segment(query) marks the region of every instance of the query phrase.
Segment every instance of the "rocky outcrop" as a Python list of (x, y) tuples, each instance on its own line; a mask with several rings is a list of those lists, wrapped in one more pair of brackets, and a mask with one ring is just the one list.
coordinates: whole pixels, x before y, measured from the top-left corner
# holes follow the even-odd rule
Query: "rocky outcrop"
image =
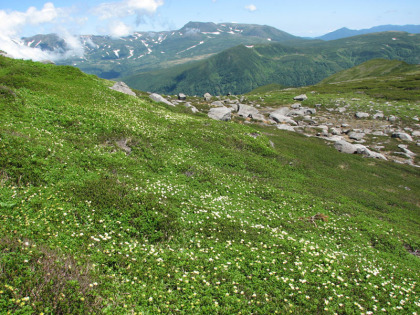
[(231, 120), (231, 109), (230, 109), (226, 107), (217, 107), (215, 108), (211, 108), (208, 113), (208, 117), (213, 119), (223, 121), (227, 121)]
[(154, 101), (157, 102), (161, 102), (166, 104), (170, 106), (175, 106), (175, 105), (162, 96), (156, 93), (153, 93), (148, 96)]
[(300, 94), (302, 95), (295, 96), (293, 99), (297, 101), (304, 101), (308, 99), (307, 95), (305, 94)]
[(414, 140), (412, 138), (409, 134), (402, 132), (396, 132), (392, 134), (392, 138), (398, 138), (404, 141), (410, 141), (410, 142)]
[(259, 113), (258, 109), (255, 108), (251, 106), (242, 104), (239, 104), (238, 116), (245, 118), (253, 118), (253, 115), (258, 115)]
[(133, 96), (137, 96), (136, 95), (124, 82), (120, 81), (121, 82), (117, 82), (111, 87), (109, 88), (111, 89), (122, 93)]
[(340, 152), (350, 154), (361, 154), (367, 157), (376, 158), (380, 159), (387, 160), (386, 157), (379, 153), (370, 150), (366, 147), (360, 144), (352, 144), (344, 140), (340, 140), (336, 142), (335, 141), (334, 147)]
[(210, 102), (212, 98), (212, 95), (209, 93), (205, 93), (204, 96), (204, 100), (208, 102)]

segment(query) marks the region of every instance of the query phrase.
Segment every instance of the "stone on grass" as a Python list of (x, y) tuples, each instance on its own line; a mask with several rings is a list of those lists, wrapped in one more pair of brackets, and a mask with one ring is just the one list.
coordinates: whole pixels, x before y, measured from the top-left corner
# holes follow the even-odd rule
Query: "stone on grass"
[(154, 101), (157, 102), (161, 102), (171, 106), (175, 106), (175, 105), (166, 99), (162, 96), (156, 93), (153, 93), (148, 96)]
[(398, 138), (404, 141), (413, 141), (412, 137), (408, 134), (403, 132), (397, 132), (393, 133), (391, 137), (394, 138)]
[(209, 112), (208, 113), (208, 117), (216, 120), (225, 121), (229, 121), (231, 118), (231, 109), (230, 109), (226, 107), (218, 107), (214, 108), (211, 108)]
[(124, 82), (120, 81), (121, 82), (117, 82), (109, 89), (112, 89), (119, 92), (129, 95), (133, 96), (137, 96), (136, 95)]

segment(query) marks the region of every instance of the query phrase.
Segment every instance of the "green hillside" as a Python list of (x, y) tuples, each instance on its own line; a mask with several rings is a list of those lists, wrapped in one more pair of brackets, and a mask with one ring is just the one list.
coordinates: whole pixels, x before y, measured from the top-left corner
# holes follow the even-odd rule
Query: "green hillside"
[(248, 92), (260, 86), (274, 83), (289, 86), (303, 86), (315, 84), (333, 74), (360, 64), (366, 61), (379, 58), (393, 60), (398, 60), (413, 64), (420, 64), (420, 35), (395, 32), (384, 32), (325, 42), (321, 41), (303, 41), (286, 44), (273, 43), (268, 45), (240, 46), (229, 49), (207, 59), (197, 62), (158, 71), (141, 73), (123, 79), (131, 86), (139, 89), (168, 94), (173, 94), (181, 92), (193, 95), (208, 92), (214, 94), (224, 94), (229, 92), (239, 94)]
[(410, 314), (418, 312), (420, 271), (418, 252), (420, 245), (420, 172), (418, 168), (339, 153), (321, 140), (262, 126), (210, 120), (202, 114), (191, 114), (182, 107), (171, 107), (152, 102), (139, 91), (136, 98), (109, 89), (112, 83), (67, 66), (56, 66), (0, 57), (0, 313), (29, 314), (159, 314), (286, 314), (334, 314), (375, 313)]
[(377, 59), (373, 59), (357, 66), (352, 68), (341, 71), (323, 80), (321, 84), (335, 83), (358, 80), (375, 78), (387, 76), (410, 75), (420, 74), (420, 65), (412, 65), (402, 61), (396, 60)]

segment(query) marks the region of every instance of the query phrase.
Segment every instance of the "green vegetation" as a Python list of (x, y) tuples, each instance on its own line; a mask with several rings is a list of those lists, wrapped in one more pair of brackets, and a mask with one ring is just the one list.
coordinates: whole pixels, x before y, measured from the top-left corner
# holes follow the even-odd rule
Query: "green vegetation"
[[(413, 254), (420, 246), (419, 169), (412, 167), (339, 153), (319, 140), (266, 127), (213, 121), (202, 115), (187, 114), (183, 108), (166, 106), (152, 102), (141, 94), (136, 98), (109, 89), (112, 83), (84, 73), (72, 67), (48, 65), (0, 57), (0, 246), (0, 313), (32, 314), (89, 313), (120, 314), (189, 314), (380, 313), (413, 313), (419, 310), (419, 258)], [(283, 96), (275, 97), (273, 92), (271, 102), (281, 104)], [(319, 212), (325, 220), (311, 220)]]
[(236, 94), (246, 93), (258, 87), (274, 83), (286, 86), (300, 87), (315, 84), (335, 73), (355, 66), (369, 60), (378, 58), (404, 61), (411, 64), (420, 64), (420, 34), (411, 34), (395, 32), (384, 32), (325, 42), (321, 41), (298, 41), (255, 45), (246, 47), (243, 45), (231, 48), (204, 60), (156, 71), (135, 74), (123, 79), (129, 85), (135, 88), (166, 94), (175, 94), (181, 92), (191, 95), (209, 93), (216, 95), (222, 95), (230, 92)]

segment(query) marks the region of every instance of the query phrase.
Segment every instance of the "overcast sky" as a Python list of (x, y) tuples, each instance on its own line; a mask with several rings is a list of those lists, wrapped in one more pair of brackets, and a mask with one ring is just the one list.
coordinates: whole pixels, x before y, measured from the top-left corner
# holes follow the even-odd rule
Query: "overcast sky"
[(343, 27), (354, 29), (362, 29), (385, 24), (403, 25), (410, 24), (420, 25), (420, 0), (296, 0), (292, 1), (288, 0), (54, 0), (50, 1), (34, 0), (0, 0), (0, 49), (8, 51), (17, 47), (12, 47), (20, 37), (44, 33), (57, 33), (68, 41), (74, 40), (75, 50), (78, 46), (73, 35), (84, 34), (110, 35), (116, 37), (128, 35), (135, 31), (163, 31), (179, 29), (189, 21), (212, 22), (218, 23), (231, 22), (269, 25), (297, 36), (312, 37), (319, 36)]

